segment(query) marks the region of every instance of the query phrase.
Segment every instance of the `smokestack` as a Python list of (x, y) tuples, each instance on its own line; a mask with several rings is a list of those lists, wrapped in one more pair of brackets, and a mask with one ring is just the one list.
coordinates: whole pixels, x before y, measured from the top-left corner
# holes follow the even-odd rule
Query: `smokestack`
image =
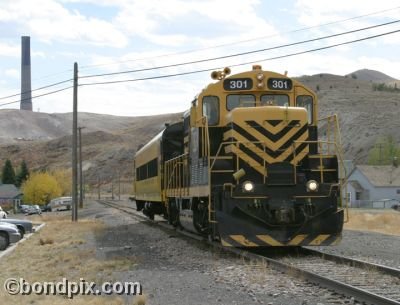
[(30, 36), (21, 36), (21, 43), (22, 47), (21, 50), (21, 97), (20, 110), (27, 110), (32, 111), (32, 107), (31, 84), (31, 69), (30, 46)]

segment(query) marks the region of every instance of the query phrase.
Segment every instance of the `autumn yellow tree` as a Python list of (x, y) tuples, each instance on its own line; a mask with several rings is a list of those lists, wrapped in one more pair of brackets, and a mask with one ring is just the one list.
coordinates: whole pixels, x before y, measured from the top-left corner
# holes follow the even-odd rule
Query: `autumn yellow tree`
[(40, 172), (36, 173), (32, 173), (29, 178), (22, 186), (23, 198), (24, 202), (28, 202), (36, 204), (43, 205), (47, 203), (52, 199), (61, 196), (62, 192), (61, 188), (53, 176), (46, 172)]
[(51, 171), (51, 174), (56, 180), (61, 189), (61, 196), (70, 196), (72, 192), (72, 171), (69, 169), (56, 169)]

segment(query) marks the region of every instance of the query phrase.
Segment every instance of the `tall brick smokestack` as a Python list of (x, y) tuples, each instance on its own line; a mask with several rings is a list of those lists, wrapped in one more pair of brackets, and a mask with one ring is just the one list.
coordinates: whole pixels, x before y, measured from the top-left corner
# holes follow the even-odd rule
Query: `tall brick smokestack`
[(27, 110), (32, 111), (32, 106), (31, 83), (31, 69), (30, 46), (30, 36), (21, 36), (21, 43), (22, 46), (21, 51), (21, 97), (20, 110)]

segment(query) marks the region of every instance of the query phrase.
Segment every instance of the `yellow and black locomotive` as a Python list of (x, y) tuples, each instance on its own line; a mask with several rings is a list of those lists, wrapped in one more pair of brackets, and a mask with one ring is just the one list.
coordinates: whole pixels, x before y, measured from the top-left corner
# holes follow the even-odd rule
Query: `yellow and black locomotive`
[[(251, 71), (229, 76), (230, 68), (211, 73), (215, 82), (210, 84), (192, 101), (190, 110), (184, 113), (182, 121), (169, 125), (135, 154), (135, 179), (134, 186), (137, 208), (152, 218), (157, 214), (163, 214), (173, 226), (181, 226), (219, 240), (224, 246), (246, 247), (324, 245), (332, 245), (340, 240), (344, 219), (344, 201), (341, 195), (343, 186), (340, 135), (336, 116), (318, 120), (317, 97), (315, 93), (297, 81), (284, 75), (262, 70), (261, 66), (255, 65)], [(323, 137), (318, 137), (318, 125), (325, 127)]]

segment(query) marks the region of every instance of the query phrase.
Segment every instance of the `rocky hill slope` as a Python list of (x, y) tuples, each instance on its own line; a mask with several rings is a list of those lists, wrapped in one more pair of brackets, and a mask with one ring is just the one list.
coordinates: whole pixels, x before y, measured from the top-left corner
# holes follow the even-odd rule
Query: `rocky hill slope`
[[(336, 112), (339, 116), (346, 159), (354, 159), (356, 163), (363, 163), (367, 161), (368, 152), (380, 136), (391, 135), (400, 143), (400, 90), (376, 91), (373, 86), (374, 82), (381, 83), (384, 78), (387, 83), (393, 83), (396, 79), (383, 77), (381, 72), (369, 70), (362, 70), (343, 76), (324, 74), (300, 77), (297, 79), (317, 92), (319, 97), (319, 109), (320, 118)], [(117, 176), (128, 181), (132, 179), (132, 162), (134, 153), (139, 145), (149, 140), (163, 128), (164, 124), (178, 120), (182, 114), (170, 114), (146, 117), (122, 117), (85, 113), (79, 113), (79, 126), (83, 126), (83, 167), (87, 183), (96, 184), (98, 180), (109, 181)], [(17, 166), (21, 160), (25, 159), (31, 169), (71, 168), (71, 152), (72, 114), (51, 114), (30, 112), (15, 110), (0, 110), (0, 167), (8, 157)]]

